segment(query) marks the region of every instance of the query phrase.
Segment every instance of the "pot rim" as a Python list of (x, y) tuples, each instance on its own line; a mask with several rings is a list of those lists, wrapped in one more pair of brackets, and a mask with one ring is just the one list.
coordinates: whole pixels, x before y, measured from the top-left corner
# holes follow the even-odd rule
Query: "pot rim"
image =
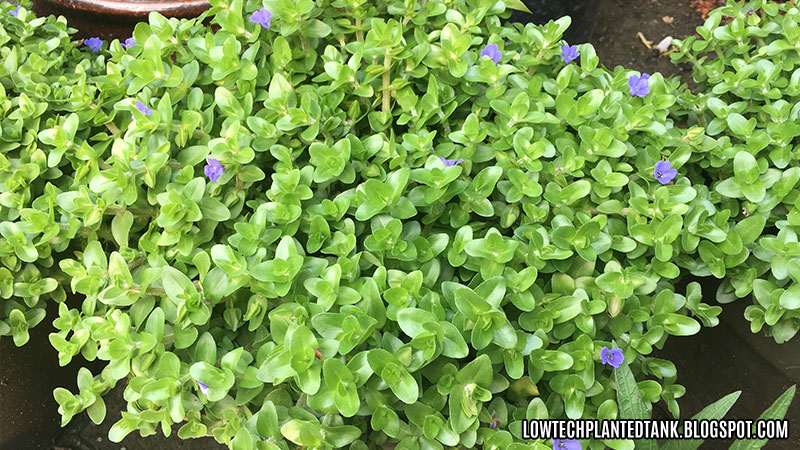
[(173, 17), (177, 15), (195, 16), (211, 7), (210, 3), (206, 0), (177, 0), (171, 1), (135, 0), (131, 1), (109, 0), (39, 0), (47, 3), (81, 12), (120, 15), (136, 15), (147, 16), (150, 12), (169, 13)]

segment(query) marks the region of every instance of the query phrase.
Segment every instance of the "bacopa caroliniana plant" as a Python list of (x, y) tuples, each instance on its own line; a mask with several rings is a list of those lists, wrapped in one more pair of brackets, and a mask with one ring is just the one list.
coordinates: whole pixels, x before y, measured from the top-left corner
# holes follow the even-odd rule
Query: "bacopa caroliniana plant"
[(800, 329), (800, 244), (796, 238), (800, 223), (797, 183), (800, 177), (798, 136), (800, 132), (800, 63), (797, 51), (800, 46), (800, 10), (791, 2), (780, 4), (768, 1), (733, 2), (711, 13), (703, 26), (698, 28), (699, 39), (693, 36), (678, 42), (681, 51), (671, 54), (675, 62), (691, 62), (694, 67), (693, 76), (698, 83), (697, 94), (682, 96), (688, 125), (697, 131), (690, 161), (703, 168), (703, 177), (714, 182), (708, 185), (713, 206), (706, 213), (710, 219), (713, 210), (724, 211), (739, 233), (720, 234), (704, 242), (685, 242), (684, 247), (697, 246), (702, 263), (686, 265), (698, 276), (714, 276), (723, 280), (716, 295), (721, 304), (752, 295), (755, 302), (744, 311), (754, 333), (764, 328), (779, 343), (793, 338)]
[[(651, 355), (670, 335), (687, 336), (716, 323), (721, 308), (705, 304), (697, 282), (680, 294), (672, 289), (678, 279), (707, 267), (706, 249), (722, 235), (740, 234), (742, 248), (750, 248), (764, 226), (749, 221), (734, 225), (700, 176), (709, 163), (696, 148), (704, 130), (681, 128), (679, 80), (601, 68), (591, 45), (564, 46), (568, 18), (543, 26), (502, 25), (505, 4), (492, 0), (405, 2), (278, 0), (252, 2), (213, 0), (210, 12), (194, 20), (166, 19), (155, 13), (126, 40), (95, 49), (71, 40), (64, 19), (35, 18), (25, 8), (1, 18), (0, 112), (3, 132), (0, 138), (0, 331), (22, 346), (52, 300), (59, 305), (51, 339), (63, 365), (77, 357), (108, 362), (100, 374), (80, 369), (77, 392), (54, 391), (65, 423), (84, 410), (96, 424), (107, 416), (102, 395), (123, 382), (128, 406), (109, 434), (114, 442), (135, 431), (147, 436), (181, 422), (179, 437), (211, 436), (235, 450), (305, 448), (466, 448), (551, 449), (554, 442), (521, 440), (522, 418), (615, 418), (621, 415), (611, 361), (630, 368), (643, 409), (662, 399), (676, 416), (682, 389), (673, 363)], [(632, 449), (632, 441), (590, 442), (584, 448)], [(219, 30), (201, 25), (208, 16)], [(657, 176), (667, 160), (669, 175)], [(603, 356), (614, 340), (620, 347)]]

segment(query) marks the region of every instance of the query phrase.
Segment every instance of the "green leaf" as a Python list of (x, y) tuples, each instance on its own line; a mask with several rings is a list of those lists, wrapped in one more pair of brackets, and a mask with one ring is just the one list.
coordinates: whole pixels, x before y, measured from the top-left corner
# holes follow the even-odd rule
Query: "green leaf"
[(126, 210), (121, 214), (116, 214), (112, 220), (112, 226), (111, 228), (112, 234), (116, 242), (122, 247), (128, 247), (129, 234), (134, 218), (132, 213)]
[(319, 423), (315, 423), (296, 419), (292, 419), (282, 425), (280, 431), (283, 437), (296, 444), (304, 446), (313, 447), (321, 446), (324, 440)]
[(757, 161), (753, 155), (745, 151), (739, 151), (734, 158), (734, 173), (738, 182), (742, 185), (755, 183), (759, 176), (759, 171)]
[(582, 179), (584, 180), (579, 180), (572, 183), (562, 190), (560, 194), (560, 199), (563, 204), (568, 206), (571, 205), (591, 192), (591, 184), (588, 180)]
[(181, 302), (184, 300), (179, 296), (196, 293), (196, 288), (192, 282), (185, 274), (174, 268), (166, 266), (162, 268), (162, 280), (164, 289), (168, 297), (175, 302)]
[(419, 397), (419, 388), (413, 377), (409, 374), (407, 370), (398, 364), (394, 363), (389, 363), (383, 369), (379, 375), (389, 386), (393, 393), (403, 402), (407, 404), (412, 404), (416, 402)]
[(427, 331), (424, 325), (431, 322), (438, 322), (438, 321), (435, 315), (427, 311), (416, 308), (406, 308), (397, 312), (397, 321), (402, 331), (412, 338), (423, 332)]
[(734, 226), (734, 231), (739, 234), (743, 245), (747, 245), (756, 241), (763, 231), (767, 221), (768, 216), (760, 214), (748, 217), (741, 220)]
[(520, 0), (510, 0), (506, 3), (508, 4), (509, 8), (525, 12), (531, 14), (533, 14), (531, 12), (524, 3)]
[[(642, 395), (626, 360), (623, 360), (622, 364), (614, 370), (614, 374), (617, 385), (617, 397), (620, 409), (619, 414), (621, 419), (628, 419), (645, 420), (650, 419), (650, 413), (642, 399)], [(639, 440), (635, 441), (636, 449), (657, 450), (656, 440), (650, 440)]]
[(746, 137), (751, 135), (757, 123), (755, 117), (748, 120), (740, 114), (736, 113), (730, 113), (726, 119), (729, 129), (735, 134)]
[(800, 309), (800, 285), (794, 284), (787, 289), (786, 289), (780, 297), (779, 302), (780, 306), (788, 310), (796, 310)]
[[(763, 413), (759, 416), (757, 420), (782, 420), (785, 416), (788, 409), (794, 397), (797, 388), (793, 385), (786, 391)], [(732, 445), (729, 450), (756, 450), (760, 449), (767, 443), (767, 439), (761, 440), (736, 440)], [(756, 425), (754, 423), (753, 429), (754, 434)]]
[(458, 287), (454, 293), (456, 306), (460, 312), (475, 322), (480, 314), (491, 309), (491, 305), (479, 296), (471, 289), (463, 287)]
[[(721, 420), (739, 398), (741, 391), (736, 391), (707, 406), (702, 410), (690, 418), (693, 420)], [(698, 439), (692, 440), (669, 440), (660, 450), (695, 450), (705, 441)]]
[(670, 334), (678, 336), (688, 336), (696, 334), (700, 331), (701, 325), (694, 319), (684, 315), (673, 313), (663, 314), (654, 315), (651, 319), (652, 323), (655, 324), (662, 325), (666, 331)]
[(302, 33), (306, 36), (312, 38), (322, 38), (329, 35), (332, 31), (331, 27), (325, 23), (319, 20), (313, 20), (309, 21), (305, 21), (302, 27)]
[(488, 388), (492, 382), (493, 376), (492, 365), (491, 360), (488, 355), (482, 354), (466, 365), (461, 369), (456, 377), (456, 381), (464, 384), (475, 383), (484, 388)]
[(149, 383), (142, 388), (141, 394), (143, 399), (156, 402), (168, 399), (174, 394), (175, 388), (177, 388), (176, 380), (171, 378), (163, 378)]

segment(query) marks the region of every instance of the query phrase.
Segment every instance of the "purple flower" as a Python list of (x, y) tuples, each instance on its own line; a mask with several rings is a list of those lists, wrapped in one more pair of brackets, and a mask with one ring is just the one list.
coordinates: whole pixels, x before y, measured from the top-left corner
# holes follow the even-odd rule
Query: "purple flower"
[(453, 160), (449, 160), (442, 157), (440, 157), (440, 160), (448, 167), (457, 165), (464, 161), (463, 159)]
[(255, 12), (251, 16), (251, 21), (255, 23), (259, 24), (265, 29), (271, 29), (271, 23), (272, 13), (265, 8), (261, 8), (261, 9)]
[(21, 5), (17, 5), (16, 9), (8, 11), (8, 15), (9, 14), (15, 17), (18, 17), (18, 14), (21, 7)]
[(207, 177), (213, 182), (217, 181), (220, 177), (224, 171), (224, 167), (223, 167), (218, 160), (211, 158), (207, 160), (209, 164), (204, 167), (204, 172)]
[(487, 56), (496, 64), (501, 60), (502, 55), (497, 44), (487, 44), (480, 53), (480, 57)]
[(134, 38), (132, 37), (128, 38), (122, 44), (123, 47), (127, 49), (137, 44)]
[(677, 175), (677, 169), (672, 169), (670, 161), (659, 161), (655, 167), (654, 174), (654, 178), (659, 182), (664, 185), (669, 184)]
[(86, 39), (84, 40), (84, 44), (90, 48), (93, 52), (97, 53), (101, 48), (103, 44), (103, 42), (100, 38), (96, 37), (91, 37), (93, 38)]
[(144, 115), (149, 115), (153, 113), (153, 109), (152, 109), (148, 107), (142, 102), (136, 99), (135, 104), (136, 108)]
[(607, 347), (603, 347), (601, 350), (601, 360), (603, 364), (609, 365), (615, 368), (618, 368), (624, 360), (624, 357), (621, 349), (610, 349)]
[(582, 450), (582, 446), (578, 440), (568, 439), (552, 439), (553, 445), (553, 450)]
[(752, 14), (756, 12), (756, 10), (752, 8), (750, 8), (747, 12), (746, 14)]
[(631, 97), (639, 96), (640, 97), (645, 97), (650, 91), (648, 84), (648, 81), (651, 75), (645, 73), (640, 76), (632, 75), (629, 77), (628, 84), (630, 88), (630, 93)]
[(562, 54), (560, 55), (566, 64), (569, 64), (580, 56), (580, 52), (578, 50), (577, 45), (568, 46), (570, 45), (565, 45), (561, 47)]
[(196, 383), (198, 383), (200, 390), (202, 394), (207, 396), (209, 388), (209, 387), (203, 383), (199, 381)]

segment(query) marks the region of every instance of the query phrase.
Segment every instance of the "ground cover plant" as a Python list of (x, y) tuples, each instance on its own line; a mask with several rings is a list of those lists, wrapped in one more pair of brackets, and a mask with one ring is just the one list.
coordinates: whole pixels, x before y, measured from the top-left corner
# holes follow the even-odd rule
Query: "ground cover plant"
[[(34, 17), (27, 6), (4, 6), (0, 27), (0, 209), (0, 332), (22, 346), (52, 300), (58, 303), (57, 332), (49, 337), (64, 365), (76, 358), (108, 362), (100, 374), (80, 369), (79, 392), (54, 391), (65, 423), (83, 411), (99, 424), (107, 415), (102, 395), (123, 382), (128, 407), (109, 435), (116, 442), (131, 432), (168, 434), (177, 422), (181, 438), (209, 435), (233, 449), (318, 448), (553, 448), (554, 442), (521, 440), (523, 418), (629, 418), (631, 401), (640, 415), (662, 400), (677, 418), (682, 389), (673, 363), (651, 355), (670, 336), (688, 336), (717, 323), (721, 307), (705, 303), (698, 282), (677, 293), (673, 285), (688, 276), (765, 275), (767, 250), (795, 259), (792, 245), (776, 246), (794, 234), (783, 210), (797, 200), (793, 151), (771, 169), (765, 155), (786, 140), (762, 116), (764, 147), (740, 143), (742, 122), (730, 114), (717, 123), (703, 110), (724, 92), (687, 92), (676, 78), (600, 67), (591, 45), (563, 42), (569, 18), (542, 26), (501, 24), (510, 12), (497, 0), (402, 2), (279, 0), (214, 2), (210, 11), (196, 20), (168, 20), (155, 13), (125, 41), (73, 40), (64, 19)], [(784, 308), (778, 321), (767, 321), (776, 340), (788, 340), (798, 328), (790, 268), (780, 276), (762, 280), (755, 300)], [(764, 25), (777, 38), (796, 29), (797, 8), (765, 4), (782, 26)], [(633, 441), (586, 441), (582, 448), (633, 449)], [(784, 122), (797, 112), (769, 97)], [(759, 202), (742, 198), (762, 180), (764, 195)], [(636, 381), (622, 396), (618, 375)], [(745, 15), (742, 2), (723, 11)], [(79, 307), (66, 306), (71, 294), (79, 297)], [(784, 234), (759, 238), (775, 226)]]
[(797, 138), (800, 133), (800, 61), (796, 50), (800, 46), (799, 9), (790, 3), (759, 2), (735, 3), (712, 12), (703, 26), (698, 28), (700, 38), (690, 37), (679, 43), (681, 50), (672, 55), (673, 61), (693, 63), (693, 76), (699, 83), (696, 96), (689, 95), (684, 97), (690, 125), (704, 127), (706, 135), (698, 153), (708, 153), (700, 164), (713, 184), (709, 185), (737, 222), (755, 222), (764, 231), (755, 235), (757, 244), (741, 264), (735, 263), (739, 246), (730, 240), (707, 243), (704, 249), (708, 266), (692, 268), (695, 273), (724, 279), (717, 294), (718, 301), (726, 303), (752, 294), (757, 302), (745, 310), (753, 333), (764, 328), (779, 343), (793, 338), (800, 328), (800, 265), (796, 232), (800, 219), (800, 199), (795, 188), (800, 174), (796, 161), (799, 149)]

